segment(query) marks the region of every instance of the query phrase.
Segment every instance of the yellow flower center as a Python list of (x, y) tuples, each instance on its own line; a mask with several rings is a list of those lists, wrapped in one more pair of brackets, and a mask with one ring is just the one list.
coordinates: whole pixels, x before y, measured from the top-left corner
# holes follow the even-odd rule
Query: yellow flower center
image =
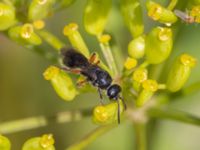
[(54, 144), (54, 142), (53, 135), (51, 134), (45, 134), (41, 137), (40, 144), (43, 148), (47, 148), (52, 145)]
[(154, 20), (159, 20), (163, 11), (162, 7), (158, 4), (154, 3), (152, 3), (148, 12), (148, 16), (152, 18)]
[(124, 65), (125, 68), (129, 70), (133, 68), (137, 65), (137, 60), (133, 58), (128, 57), (125, 62)]
[(94, 113), (95, 119), (96, 119), (101, 122), (105, 122), (108, 118), (108, 112), (107, 114), (106, 110), (104, 106), (97, 106), (96, 108), (95, 106)]
[(32, 24), (26, 23), (28, 24), (24, 24), (21, 29), (21, 37), (26, 39), (30, 38), (33, 32), (34, 32)]
[(37, 20), (33, 22), (33, 26), (37, 29), (41, 29), (44, 28), (45, 24), (46, 23), (42, 20)]
[(182, 64), (186, 66), (193, 67), (196, 65), (196, 59), (191, 56), (187, 54), (183, 54), (180, 56), (180, 60)]
[(63, 34), (67, 36), (68, 35), (72, 33), (74, 33), (72, 32), (78, 30), (78, 25), (75, 23), (70, 23), (70, 24), (65, 26), (63, 32)]
[(106, 34), (102, 35), (99, 37), (99, 42), (102, 43), (108, 43), (110, 41), (111, 37), (110, 35)]
[(150, 80), (145, 80), (142, 84), (143, 88), (150, 91), (154, 92), (157, 91), (158, 87), (158, 83), (154, 80), (152, 80), (148, 79)]
[(194, 6), (190, 12), (190, 15), (194, 17), (199, 16), (200, 14), (200, 6)]
[(145, 82), (143, 81), (147, 80), (147, 75), (148, 77), (147, 73), (148, 74), (147, 70), (143, 68), (140, 68), (136, 70), (133, 74), (133, 80), (134, 80), (140, 83)]
[(158, 36), (159, 40), (164, 41), (166, 41), (170, 39), (172, 35), (172, 32), (170, 28), (160, 28), (160, 32), (159, 30)]
[(43, 74), (44, 78), (47, 80), (51, 80), (54, 76), (58, 74), (60, 70), (58, 70), (60, 69), (54, 66), (51, 66), (47, 68)]

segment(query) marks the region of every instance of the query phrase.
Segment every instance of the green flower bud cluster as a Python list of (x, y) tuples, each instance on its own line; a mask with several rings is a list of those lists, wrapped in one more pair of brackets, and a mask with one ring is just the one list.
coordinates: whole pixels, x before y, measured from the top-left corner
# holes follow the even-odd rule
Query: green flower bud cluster
[(156, 3), (152, 1), (148, 1), (146, 5), (147, 5), (148, 15), (150, 17), (154, 20), (159, 22), (162, 23), (167, 24), (165, 25), (170, 25), (176, 22), (177, 20), (177, 19), (176, 15), (173, 13), (174, 12), (168, 9), (163, 7), (157, 3)]
[[(162, 23), (167, 26), (159, 26), (155, 27), (145, 34), (141, 32), (131, 40), (128, 46), (128, 53), (129, 57), (125, 60), (124, 66), (125, 70), (131, 72), (131, 80), (132, 84), (131, 88), (136, 92), (136, 99), (135, 103), (136, 107), (141, 107), (147, 103), (151, 98), (159, 89), (162, 90), (166, 89), (172, 92), (176, 92), (182, 88), (188, 79), (191, 71), (191, 68), (195, 65), (196, 61), (193, 57), (187, 54), (183, 54), (177, 58), (177, 59), (170, 69), (168, 74), (166, 83), (161, 84), (156, 81), (148, 78), (149, 65), (155, 65), (163, 63), (168, 59), (172, 51), (173, 47), (173, 30), (169, 27), (177, 21), (177, 17), (171, 9), (175, 8), (175, 3), (171, 4), (168, 8), (166, 8), (155, 2), (151, 1), (147, 1), (146, 5), (147, 7), (147, 13), (149, 17), (150, 17), (155, 21)], [(191, 16), (196, 17), (196, 22), (198, 22), (199, 11), (199, 7), (195, 6), (190, 13)], [(126, 20), (131, 20), (134, 15), (130, 16), (126, 15)], [(132, 26), (134, 29), (135, 21)], [(131, 28), (128, 26), (129, 30)], [(125, 1), (122, 2), (125, 4)]]
[(88, 0), (84, 11), (84, 25), (87, 32), (94, 35), (98, 36), (102, 34), (105, 28), (105, 27), (107, 20), (112, 4), (112, 0)]
[(45, 134), (40, 137), (34, 137), (30, 139), (27, 140), (24, 144), (22, 148), (22, 150), (55, 150), (54, 144), (54, 140), (52, 134)]
[[(151, 0), (146, 1), (147, 16), (160, 24), (153, 27), (148, 31), (145, 27), (143, 19), (143, 9), (140, 0), (120, 0), (120, 12), (126, 26), (129, 31), (132, 38), (127, 45), (127, 58), (119, 59), (124, 68), (120, 70), (116, 62), (116, 57), (112, 54), (121, 54), (113, 50), (109, 43), (113, 37), (109, 34), (105, 33), (107, 22), (114, 3), (112, 0), (87, 0), (83, 13), (84, 29), (90, 34), (96, 37), (96, 39), (107, 63), (107, 66), (99, 59), (98, 54), (94, 58), (90, 57), (89, 49), (80, 32), (76, 23), (70, 23), (64, 27), (63, 34), (67, 37), (73, 48), (74, 48), (85, 56), (91, 64), (93, 64), (108, 72), (112, 78), (112, 84), (116, 83), (122, 87), (122, 91), (115, 97), (117, 101), (102, 105), (98, 105), (94, 107), (92, 117), (93, 122), (99, 125), (105, 125), (119, 122), (119, 116), (122, 117), (125, 110), (123, 102), (123, 96), (128, 105), (128, 110), (141, 110), (140, 107), (146, 108), (155, 97), (160, 94), (158, 90), (165, 90), (167, 94), (170, 92), (176, 92), (182, 89), (189, 78), (192, 69), (195, 65), (197, 60), (193, 57), (186, 53), (179, 55), (170, 67), (165, 80), (161, 80), (165, 83), (160, 83), (159, 77), (152, 76), (153, 69), (166, 62), (172, 53), (174, 41), (174, 26), (179, 18), (190, 19), (187, 23), (200, 23), (200, 6), (199, 0), (194, 0), (195, 4), (190, 10), (188, 15), (183, 13), (181, 17), (173, 10), (176, 5), (177, 1), (173, 1), (167, 8)], [(16, 11), (16, 6), (14, 1), (10, 1), (10, 3), (0, 2), (0, 30), (7, 34), (10, 39), (28, 48), (36, 48), (44, 41), (53, 47), (60, 55), (60, 49), (66, 45), (53, 34), (44, 29), (45, 25), (44, 19), (53, 14), (55, 11), (68, 6), (74, 2), (74, 0), (31, 0), (26, 10), (26, 14), (22, 20), (20, 17), (20, 11)], [(59, 67), (54, 66), (50, 66), (43, 73), (44, 78), (49, 81), (57, 94), (60, 98), (66, 101), (73, 101), (77, 95), (85, 90), (78, 90), (69, 74)], [(40, 137), (35, 137), (28, 140), (24, 143), (22, 150), (54, 150), (54, 140), (51, 134), (46, 134)], [(0, 150), (10, 150), (11, 148), (9, 140), (0, 134)], [(127, 101), (124, 92), (131, 96), (132, 101)], [(81, 75), (78, 79), (84, 79)]]
[(54, 66), (51, 66), (47, 68), (43, 75), (45, 79), (50, 81), (57, 94), (64, 100), (69, 101), (73, 100), (74, 98), (78, 93), (71, 79), (67, 73)]
[[(54, 143), (53, 135), (51, 134), (45, 134), (40, 137), (34, 137), (29, 139), (23, 144), (22, 149), (23, 150), (55, 150)], [(0, 149), (3, 150), (11, 150), (11, 144), (8, 138), (4, 136), (0, 135)]]
[[(100, 105), (95, 107), (93, 111), (93, 122), (97, 124), (104, 125), (113, 123), (117, 122), (118, 104), (115, 102), (105, 105)], [(123, 106), (122, 102), (120, 100), (120, 114), (121, 116), (124, 108), (123, 107)]]
[(171, 68), (168, 76), (166, 85), (168, 90), (172, 92), (175, 92), (179, 90), (183, 87), (185, 83), (188, 79), (190, 75), (191, 69), (195, 66), (196, 62), (196, 59), (191, 56), (187, 54), (181, 54), (183, 55), (178, 56), (173, 64)]
[(9, 29), (8, 33), (9, 37), (18, 43), (25, 45), (40, 45), (42, 42), (41, 38), (34, 32), (34, 26), (31, 24), (27, 23), (22, 26), (16, 26)]

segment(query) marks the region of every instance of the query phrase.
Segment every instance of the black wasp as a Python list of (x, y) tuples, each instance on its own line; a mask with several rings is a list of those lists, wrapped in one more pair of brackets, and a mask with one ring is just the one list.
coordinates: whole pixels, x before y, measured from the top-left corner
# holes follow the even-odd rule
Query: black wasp
[(126, 109), (126, 105), (122, 97), (120, 96), (121, 88), (118, 84), (112, 84), (112, 79), (108, 72), (98, 66), (99, 62), (100, 61), (95, 62), (96, 58), (96, 54), (94, 52), (88, 60), (84, 55), (83, 55), (74, 49), (72, 48), (62, 48), (61, 51), (61, 53), (63, 57), (63, 65), (64, 63), (65, 67), (61, 68), (67, 71), (69, 71), (76, 74), (80, 74), (86, 77), (86, 79), (78, 83), (78, 85), (80, 85), (86, 82), (89, 82), (94, 86), (98, 88), (99, 96), (100, 94), (101, 103), (102, 105), (102, 90), (106, 90), (107, 91), (107, 95), (110, 100), (116, 100), (118, 104), (118, 123), (120, 123), (120, 108), (119, 99), (121, 99), (123, 103), (124, 107), (124, 109)]

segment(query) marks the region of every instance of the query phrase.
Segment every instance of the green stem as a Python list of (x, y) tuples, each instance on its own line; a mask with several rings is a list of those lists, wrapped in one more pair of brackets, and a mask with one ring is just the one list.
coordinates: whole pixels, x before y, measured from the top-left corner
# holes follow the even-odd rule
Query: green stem
[(49, 32), (45, 30), (41, 30), (37, 32), (43, 39), (44, 40), (50, 45), (55, 48), (55, 49), (59, 51), (61, 48), (65, 46), (66, 45), (62, 42), (55, 36)]
[(134, 123), (135, 132), (136, 144), (136, 150), (146, 150), (147, 148), (146, 144), (147, 144), (146, 128), (146, 124), (144, 123)]
[(153, 108), (149, 110), (148, 113), (149, 116), (154, 118), (165, 119), (171, 120), (178, 121), (185, 123), (187, 123), (200, 126), (200, 117), (194, 116), (191, 114), (184, 112), (180, 111), (167, 108)]
[(166, 84), (159, 84), (158, 87), (158, 89), (162, 90), (166, 89)]
[(119, 72), (122, 72), (124, 66), (123, 62), (125, 62), (125, 60), (123, 56), (123, 54), (121, 50), (122, 49), (119, 49), (117, 45), (113, 45), (112, 47), (114, 56), (114, 59), (118, 61), (116, 61), (117, 68)]
[(103, 134), (114, 128), (117, 125), (107, 125), (105, 126), (101, 126), (97, 128), (87, 135), (77, 143), (74, 144), (67, 148), (66, 150), (80, 150), (84, 148), (92, 142), (97, 138)]
[(68, 111), (60, 112), (55, 115), (51, 116), (39, 116), (26, 118), (12, 121), (4, 122), (0, 124), (0, 133), (3, 134), (8, 134), (23, 131), (37, 128), (42, 127), (48, 125), (48, 123), (52, 122), (61, 123), (66, 123), (76, 121), (78, 121), (84, 118), (85, 117), (90, 116), (92, 110), (75, 110), (73, 111)]
[(167, 8), (167, 9), (172, 10), (173, 10), (176, 5), (178, 1), (179, 0), (171, 0)]
[(146, 61), (145, 61), (138, 67), (141, 68), (145, 68), (150, 64)]
[(112, 76), (117, 76), (118, 74), (118, 72), (114, 59), (110, 46), (108, 42), (104, 43), (100, 43), (100, 46), (105, 59), (112, 73)]

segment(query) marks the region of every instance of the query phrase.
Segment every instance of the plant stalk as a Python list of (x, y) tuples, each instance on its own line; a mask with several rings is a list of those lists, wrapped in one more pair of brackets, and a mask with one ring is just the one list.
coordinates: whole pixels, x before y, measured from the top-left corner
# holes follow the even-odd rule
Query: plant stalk
[(0, 133), (3, 134), (8, 134), (22, 131), (39, 128), (47, 125), (50, 123), (66, 123), (75, 121), (79, 121), (84, 118), (90, 116), (92, 110), (88, 109), (89, 110), (77, 110), (60, 112), (52, 116), (38, 116), (21, 119), (12, 121), (5, 122), (1, 122), (0, 125)]
[(78, 142), (72, 145), (65, 150), (81, 150), (83, 149), (97, 138), (103, 134), (114, 128), (117, 125), (107, 125), (105, 126), (101, 126), (97, 128), (87, 135), (82, 139)]
[(198, 117), (188, 113), (182, 111), (170, 109), (168, 108), (151, 108), (147, 113), (150, 117), (162, 119), (165, 119), (177, 121), (190, 124), (200, 126), (200, 117)]
[(134, 125), (135, 132), (136, 146), (136, 150), (147, 150), (147, 142), (146, 127), (146, 123), (140, 122), (135, 122)]

